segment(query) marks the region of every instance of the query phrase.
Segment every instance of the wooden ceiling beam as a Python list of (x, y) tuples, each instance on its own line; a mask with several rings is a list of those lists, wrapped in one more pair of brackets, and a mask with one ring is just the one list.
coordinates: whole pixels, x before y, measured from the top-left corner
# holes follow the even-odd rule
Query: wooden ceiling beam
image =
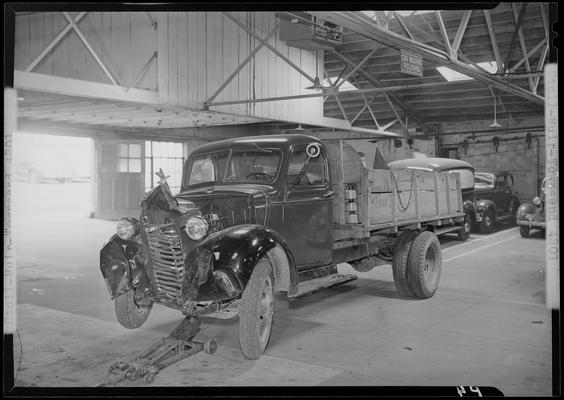
[[(395, 103), (399, 105), (406, 114), (426, 131), (428, 130), (426, 126), (420, 122), (418, 118), (412, 113), (407, 105), (402, 102), (402, 101), (392, 94), (385, 94), (386, 98), (390, 98), (394, 100)], [(361, 75), (376, 88), (383, 88), (384, 86), (381, 82), (374, 78), (363, 70), (362, 68), (359, 68), (358, 71), (360, 75)], [(355, 64), (342, 54), (335, 50), (328, 50), (332, 53), (348, 64), (354, 66)], [(397, 118), (400, 120), (402, 118)]]
[(494, 27), (489, 10), (484, 10), (483, 12), (486, 20), (488, 31), (490, 38), (490, 40), (496, 61), (498, 67), (497, 72), (503, 71), (504, 70), (502, 62), (501, 53), (500, 53), (498, 44)]
[(423, 58), (433, 62), (440, 63), (458, 72), (474, 78), (486, 85), (493, 85), (501, 90), (513, 93), (529, 100), (534, 103), (544, 104), (544, 98), (513, 84), (502, 81), (458, 61), (449, 59), (448, 54), (441, 50), (426, 45), (421, 43), (416, 43), (394, 33), (376, 26), (373, 21), (360, 12), (333, 12), (314, 11), (309, 13), (342, 26), (347, 29), (361, 33), (376, 41), (391, 47), (404, 49), (417, 52), (423, 56)]
[(509, 48), (507, 52), (506, 57), (504, 64), (504, 71), (507, 72), (509, 68), (509, 63), (511, 60), (513, 49), (515, 44), (523, 21), (523, 17), (527, 7), (527, 3), (523, 3), (518, 18), (513, 20), (514, 26), (512, 37), (509, 44)]

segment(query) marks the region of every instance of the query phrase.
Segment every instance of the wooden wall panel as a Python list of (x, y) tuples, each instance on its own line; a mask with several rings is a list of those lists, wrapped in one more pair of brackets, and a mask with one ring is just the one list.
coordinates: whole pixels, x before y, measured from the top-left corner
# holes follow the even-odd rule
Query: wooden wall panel
[[(90, 45), (117, 81), (124, 87), (128, 87), (156, 49), (156, 35), (148, 17), (143, 13), (99, 12), (89, 12), (77, 25)], [(70, 30), (66, 35), (32, 72), (103, 83), (111, 82), (74, 30)], [(15, 58), (15, 69), (23, 71), (52, 40), (69, 24), (61, 13), (54, 12), (19, 16), (16, 19)], [(155, 90), (157, 86), (156, 66), (152, 68), (136, 87)], [(72, 12), (68, 14), (74, 19), (79, 12)]]
[[(221, 12), (182, 12), (152, 13), (152, 17), (159, 23), (155, 32), (147, 13), (89, 12), (78, 25), (92, 47), (118, 82), (125, 88), (131, 85), (154, 52), (158, 50), (158, 59), (134, 87), (158, 91), (160, 100), (164, 104), (185, 106), (201, 110), (204, 103), (225, 81), (260, 42), (246, 32)], [(304, 88), (312, 83), (264, 45), (257, 54), (221, 92), (214, 101), (227, 101), (313, 93)], [(75, 33), (71, 31), (33, 72), (104, 83), (108, 83), (109, 79)], [(60, 13), (40, 13), (42, 14), (18, 16), (16, 22), (16, 69), (23, 70), (68, 23)], [(290, 120), (313, 123), (322, 117), (322, 98), (230, 105), (211, 108), (221, 111), (270, 119)], [(278, 32), (267, 42), (314, 78), (316, 74), (315, 57), (321, 54), (287, 46), (280, 38)], [(264, 38), (277, 22), (275, 12), (232, 12), (233, 16)]]

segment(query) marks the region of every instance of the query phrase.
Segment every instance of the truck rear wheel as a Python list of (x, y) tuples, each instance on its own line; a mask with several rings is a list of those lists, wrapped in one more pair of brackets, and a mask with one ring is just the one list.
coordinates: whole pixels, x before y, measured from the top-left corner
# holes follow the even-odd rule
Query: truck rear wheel
[(426, 231), (419, 234), (414, 240), (409, 253), (407, 272), (407, 278), (408, 286), (416, 297), (421, 298), (429, 298), (433, 296), (438, 287), (441, 272), (442, 260), (441, 249), (440, 244), (435, 234), (428, 231)]
[(242, 295), (239, 317), (239, 339), (241, 351), (244, 357), (248, 359), (258, 359), (264, 352), (267, 346), (270, 336), (273, 318), (274, 306), (274, 285), (272, 267), (268, 259), (262, 258), (254, 269), (252, 273), (249, 281)]
[(397, 290), (403, 297), (413, 297), (413, 294), (408, 285), (407, 280), (407, 266), (409, 253), (417, 233), (408, 229), (400, 235), (397, 241), (393, 257), (392, 266), (393, 278)]
[(520, 234), (522, 238), (528, 238), (530, 233), (530, 227), (525, 225), (520, 225), (519, 228)]
[(147, 306), (138, 305), (135, 300), (135, 289), (132, 289), (115, 297), (115, 312), (119, 323), (125, 328), (130, 329), (134, 329), (142, 326), (147, 319), (152, 309), (152, 302)]

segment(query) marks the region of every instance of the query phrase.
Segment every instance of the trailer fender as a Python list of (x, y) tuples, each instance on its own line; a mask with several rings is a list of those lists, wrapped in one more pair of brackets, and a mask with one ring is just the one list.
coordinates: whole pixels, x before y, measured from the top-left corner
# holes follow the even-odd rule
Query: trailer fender
[[(284, 239), (272, 229), (259, 225), (241, 225), (228, 228), (211, 235), (196, 247), (190, 251), (185, 261), (186, 272), (181, 295), (186, 299), (205, 299), (214, 292), (215, 283), (219, 281), (220, 289), (223, 281), (228, 285), (232, 296), (240, 294), (245, 288), (255, 267), (261, 258), (267, 256), (272, 264), (275, 281), (275, 291), (287, 291), (289, 295), (297, 291), (298, 277), (294, 259)], [(212, 279), (215, 273), (221, 279)], [(197, 282), (202, 287), (196, 287), (193, 282)]]

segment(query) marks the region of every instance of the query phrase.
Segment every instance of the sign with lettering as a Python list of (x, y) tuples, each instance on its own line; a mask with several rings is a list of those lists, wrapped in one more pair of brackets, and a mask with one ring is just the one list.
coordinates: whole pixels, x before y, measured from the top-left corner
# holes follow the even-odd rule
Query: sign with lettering
[(422, 56), (402, 49), (400, 51), (401, 64), (401, 72), (403, 73), (421, 77), (423, 76)]

